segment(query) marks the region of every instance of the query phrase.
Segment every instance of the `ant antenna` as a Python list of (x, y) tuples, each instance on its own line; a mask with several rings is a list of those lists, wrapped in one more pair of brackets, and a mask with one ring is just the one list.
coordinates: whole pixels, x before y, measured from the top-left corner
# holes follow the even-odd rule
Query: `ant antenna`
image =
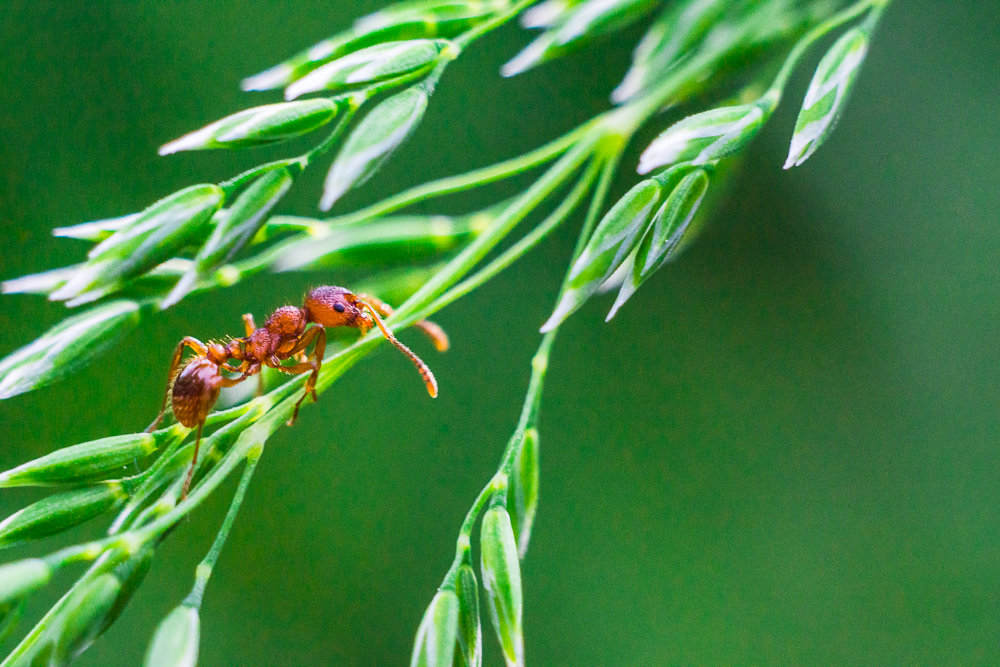
[(435, 377), (427, 365), (413, 352), (396, 338), (390, 330), (385, 325), (379, 315), (373, 307), (363, 301), (359, 301), (359, 304), (367, 308), (373, 317), (376, 324), (386, 339), (399, 349), (403, 353), (413, 362), (421, 376), (431, 397), (436, 397), (438, 393), (438, 386)]

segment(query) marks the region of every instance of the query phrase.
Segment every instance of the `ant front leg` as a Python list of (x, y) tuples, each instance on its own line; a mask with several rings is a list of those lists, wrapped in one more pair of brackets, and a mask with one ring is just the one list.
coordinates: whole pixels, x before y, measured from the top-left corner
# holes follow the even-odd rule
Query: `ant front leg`
[[(414, 323), (414, 326), (419, 329), (431, 340), (437, 351), (442, 352), (449, 350), (450, 342), (447, 333), (437, 324), (429, 320), (421, 320)], [(379, 313), (382, 317), (389, 317), (393, 315), (394, 309), (390, 306), (376, 297), (368, 294), (359, 294), (355, 297), (360, 301)]]
[(182, 357), (184, 348), (189, 346), (198, 356), (203, 356), (207, 354), (207, 349), (204, 343), (193, 337), (184, 337), (176, 347), (173, 355), (168, 373), (167, 385), (159, 413), (155, 420), (145, 429), (145, 432), (151, 432), (155, 430), (163, 419), (170, 394), (171, 385)]
[(266, 363), (282, 372), (295, 375), (311, 371), (311, 376), (307, 379), (304, 392), (296, 404), (291, 419), (286, 423), (291, 427), (297, 418), (300, 406), (306, 396), (311, 394), (314, 402), (318, 400), (315, 388), (325, 352), (326, 337), (325, 328), (321, 326), (315, 326), (305, 332), (294, 347), (287, 353), (286, 358), (298, 355), (315, 340), (316, 344), (312, 354), (306, 357), (306, 361), (289, 366), (283, 366), (279, 363)]

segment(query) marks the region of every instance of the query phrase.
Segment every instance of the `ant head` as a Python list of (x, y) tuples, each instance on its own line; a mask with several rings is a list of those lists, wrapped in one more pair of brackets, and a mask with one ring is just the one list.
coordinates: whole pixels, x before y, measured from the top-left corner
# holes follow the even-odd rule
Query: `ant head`
[(302, 309), (292, 306), (284, 306), (277, 309), (267, 320), (264, 326), (270, 333), (282, 336), (297, 336), (301, 334), (305, 327), (306, 323), (306, 314)]
[(372, 321), (370, 317), (360, 309), (357, 296), (345, 288), (333, 286), (321, 286), (310, 291), (305, 299), (304, 308), (307, 321), (316, 323), (326, 327), (347, 326), (366, 329), (371, 327)]

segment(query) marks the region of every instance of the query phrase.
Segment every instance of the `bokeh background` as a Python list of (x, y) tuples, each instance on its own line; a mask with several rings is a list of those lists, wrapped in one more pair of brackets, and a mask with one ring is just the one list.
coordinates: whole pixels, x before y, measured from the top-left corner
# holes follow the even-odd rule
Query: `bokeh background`
[[(555, 349), (543, 403), (541, 507), (524, 573), (526, 653), (533, 664), (792, 663), (995, 663), (1000, 657), (1000, 422), (998, 418), (1000, 243), (1000, 39), (997, 2), (895, 2), (886, 15), (847, 111), (832, 140), (801, 169), (780, 170), (809, 67), (804, 65), (782, 110), (751, 149), (722, 212), (696, 245), (644, 287), (611, 324), (602, 323), (610, 298), (596, 299), (567, 323)], [(439, 376), (442, 397), (428, 401), (408, 364), (388, 348), (366, 359), (271, 442), (206, 596), (201, 649), (203, 665), (405, 664), (418, 622), (453, 554), (453, 540), (468, 504), (492, 472), (515, 423), (535, 346), (574, 239), (576, 220), (524, 262), (439, 315), (455, 346), (443, 357), (409, 334)], [(204, 153), (157, 158), (156, 146), (208, 121), (271, 97), (240, 94), (237, 81), (334, 32), (379, 5), (371, 1), (96, 3), (6, 1), (0, 22), (0, 279), (79, 261), (84, 245), (48, 236), (52, 227), (131, 212), (188, 183), (224, 179), (259, 156)], [(351, 208), (434, 176), (451, 174), (526, 151), (600, 110), (625, 68), (637, 29), (510, 81), (495, 72), (529, 37), (511, 25), (477, 44), (447, 72), (418, 133), (379, 176), (342, 203)], [(59, 385), (0, 403), (0, 469), (77, 441), (142, 429), (156, 412), (167, 357), (180, 336), (214, 337), (239, 330), (242, 312), (263, 314), (338, 275), (261, 276), (223, 292), (191, 298), (145, 323), (100, 363)], [(157, 622), (182, 598), (228, 504), (228, 490), (193, 515), (163, 546), (142, 589), (118, 623), (79, 661), (83, 665), (137, 665)], [(0, 355), (27, 343), (65, 315), (62, 307), (32, 296), (0, 298)], [(283, 211), (313, 215), (323, 177), (320, 169), (298, 183)], [(3, 516), (37, 497), (28, 491), (0, 493)], [(634, 181), (635, 150), (614, 188), (619, 195)], [(487, 633), (487, 664), (500, 659)], [(482, 202), (473, 196), (452, 204), (456, 209)]]

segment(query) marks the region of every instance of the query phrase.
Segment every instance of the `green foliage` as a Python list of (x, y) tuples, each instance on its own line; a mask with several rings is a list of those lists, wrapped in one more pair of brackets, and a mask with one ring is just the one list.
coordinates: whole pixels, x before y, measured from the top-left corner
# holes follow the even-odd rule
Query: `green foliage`
[[(227, 181), (189, 186), (134, 214), (55, 229), (54, 234), (95, 244), (81, 263), (3, 282), (3, 291), (42, 294), (73, 307), (97, 301), (0, 362), (0, 399), (46, 386), (95, 358), (128, 328), (198, 291), (225, 289), (256, 273), (343, 265), (369, 273), (366, 290), (403, 301), (385, 323), (397, 331), (420, 322), (508, 268), (587, 203), (574, 254), (536, 354), (520, 419), (494, 474), (470, 506), (459, 531), (454, 559), (416, 632), (412, 665), (481, 664), (482, 614), (471, 549), (477, 524), (483, 601), (507, 664), (524, 664), (525, 636), (521, 571), (539, 502), (540, 468), (539, 410), (549, 356), (560, 324), (596, 293), (621, 287), (609, 317), (689, 240), (696, 221), (711, 213), (710, 189), (722, 188), (727, 161), (750, 142), (778, 106), (790, 73), (815, 41), (846, 28), (817, 68), (794, 130), (788, 166), (800, 164), (827, 139), (856, 75), (886, 0), (865, 0), (846, 7), (832, 1), (598, 0), (419, 0), (394, 5), (356, 21), (350, 28), (243, 82), (245, 90), (283, 89), (289, 101), (242, 110), (162, 146), (161, 154), (204, 149), (241, 149), (303, 136), (327, 127), (327, 134), (303, 154), (253, 167)], [(105, 536), (0, 567), (0, 628), (15, 627), (25, 600), (49, 582), (52, 572), (86, 561), (92, 564), (2, 663), (70, 662), (110, 625), (144, 578), (159, 543), (241, 466), (243, 475), (213, 546), (197, 568), (190, 595), (163, 620), (150, 643), (147, 665), (194, 665), (197, 659), (201, 600), (267, 441), (296, 411), (304, 375), (234, 408), (209, 415), (189, 498), (180, 495), (195, 443), (180, 424), (151, 433), (114, 436), (70, 446), (0, 474), (0, 487), (34, 485), (64, 487), (0, 522), (0, 545), (33, 541), (96, 517), (116, 513)], [(634, 51), (632, 66), (612, 95), (613, 107), (542, 147), (492, 166), (420, 185), (369, 206), (325, 220), (272, 215), (302, 170), (329, 165), (319, 208), (330, 210), (348, 190), (364, 185), (418, 128), (447, 65), (482, 37), (516, 17), (543, 33), (501, 69), (507, 77), (542, 65), (645, 18), (659, 11)], [(720, 105), (671, 122), (643, 153), (636, 171), (648, 175), (608, 207), (610, 183), (635, 132), (681, 102), (717, 97)], [(527, 173), (537, 176), (519, 195), (457, 216), (394, 214), (411, 206)], [(315, 388), (320, 395), (381, 340), (374, 334), (353, 342), (331, 339)], [(540, 217), (520, 239), (503, 247), (520, 223)], [(121, 478), (123, 465), (145, 462), (137, 475)], [(395, 262), (400, 255), (419, 256), (417, 266)]]

